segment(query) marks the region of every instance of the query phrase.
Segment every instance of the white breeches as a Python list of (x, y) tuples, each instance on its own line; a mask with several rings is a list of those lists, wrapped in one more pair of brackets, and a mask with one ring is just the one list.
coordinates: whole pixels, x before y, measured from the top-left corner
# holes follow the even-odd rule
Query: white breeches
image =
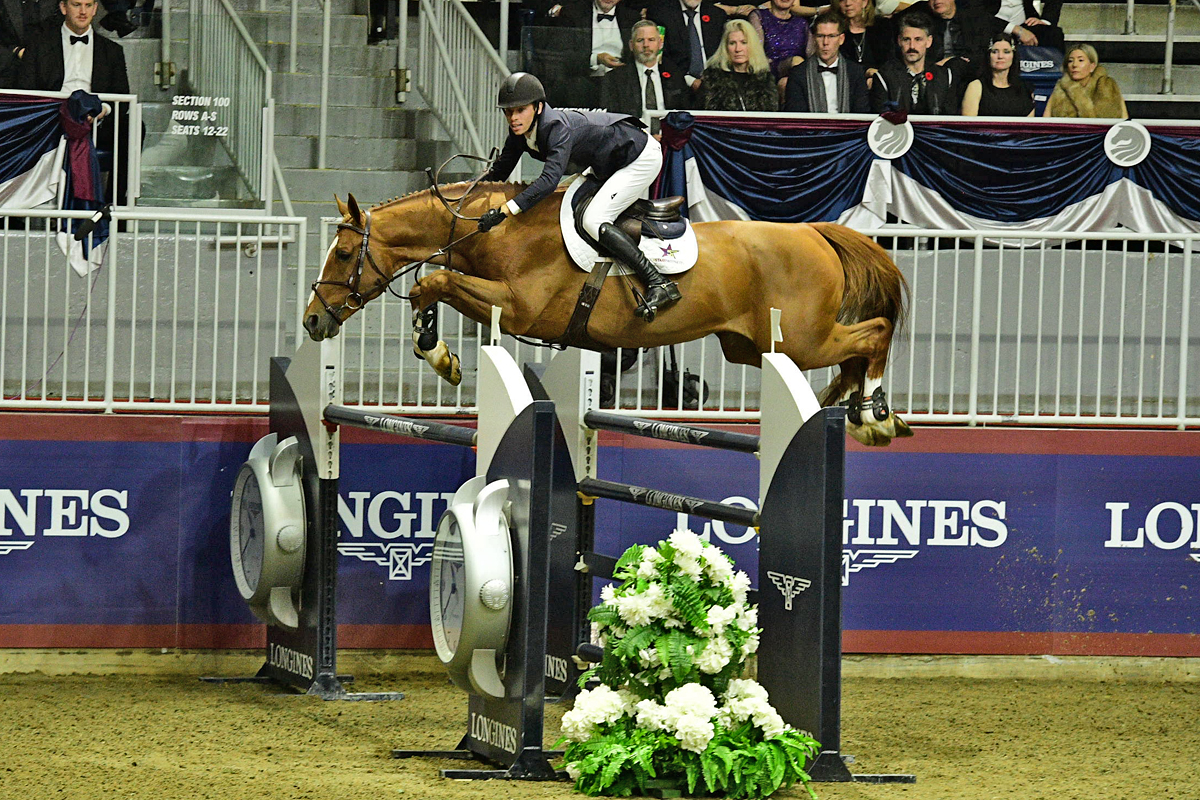
[(636, 200), (645, 196), (649, 187), (659, 175), (663, 162), (663, 158), (660, 143), (650, 136), (645, 148), (633, 162), (614, 173), (599, 189), (583, 215), (582, 226), (591, 238), (598, 238), (600, 226), (604, 223), (611, 223)]

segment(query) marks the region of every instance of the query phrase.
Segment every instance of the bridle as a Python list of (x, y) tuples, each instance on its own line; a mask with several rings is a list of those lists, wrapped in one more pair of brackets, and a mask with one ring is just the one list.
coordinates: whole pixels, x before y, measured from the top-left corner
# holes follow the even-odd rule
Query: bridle
[[(481, 232), (475, 229), (455, 240), (455, 227), (458, 220), (477, 221), (478, 217), (464, 216), (459, 209), (497, 157), (498, 150), (493, 149), (491, 157), (487, 158), (465, 154), (457, 154), (444, 161), (436, 172), (431, 169), (426, 170), (432, 193), (450, 213), (452, 218), (447, 245), (420, 260), (411, 262), (397, 269), (389, 276), (378, 266), (370, 249), (372, 222), (370, 209), (364, 212), (363, 225), (359, 227), (349, 220), (338, 223), (337, 230), (348, 230), (361, 235), (362, 239), (353, 271), (346, 280), (316, 279), (310, 288), (337, 326), (342, 326), (342, 312), (353, 313), (361, 309), (366, 303), (387, 291), (399, 300), (412, 300), (411, 296), (397, 293), (392, 287), (393, 282), (436, 259), (445, 257), (445, 267), (450, 269), (454, 247)], [(454, 205), (442, 194), (438, 185), (441, 170), (452, 160), (459, 157), (486, 162), (487, 166), (469, 185), (461, 196), (453, 199)], [(320, 291), (320, 286), (335, 286), (350, 289), (345, 299), (339, 306), (332, 305)], [(367, 266), (382, 280), (366, 297), (358, 289)]]

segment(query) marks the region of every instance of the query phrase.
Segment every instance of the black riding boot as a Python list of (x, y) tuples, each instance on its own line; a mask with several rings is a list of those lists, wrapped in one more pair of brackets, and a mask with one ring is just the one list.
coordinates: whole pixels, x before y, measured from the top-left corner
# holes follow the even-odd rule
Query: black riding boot
[(634, 242), (626, 233), (615, 225), (608, 223), (604, 223), (600, 225), (598, 241), (608, 254), (632, 269), (647, 287), (643, 303), (638, 306), (637, 315), (647, 322), (652, 322), (658, 311), (678, 301), (682, 297), (675, 283), (667, 279), (653, 266)]

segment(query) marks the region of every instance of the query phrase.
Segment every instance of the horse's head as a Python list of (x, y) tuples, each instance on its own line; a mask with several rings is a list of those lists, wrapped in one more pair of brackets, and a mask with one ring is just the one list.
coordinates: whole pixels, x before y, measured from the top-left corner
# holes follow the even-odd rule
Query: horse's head
[(354, 196), (350, 193), (347, 204), (334, 196), (343, 219), (330, 246), (318, 280), (312, 284), (312, 294), (303, 319), (303, 325), (313, 340), (318, 341), (336, 336), (342, 324), (368, 301), (382, 294), (390, 280), (390, 256), (385, 256), (378, 240), (372, 241), (371, 212), (361, 210)]

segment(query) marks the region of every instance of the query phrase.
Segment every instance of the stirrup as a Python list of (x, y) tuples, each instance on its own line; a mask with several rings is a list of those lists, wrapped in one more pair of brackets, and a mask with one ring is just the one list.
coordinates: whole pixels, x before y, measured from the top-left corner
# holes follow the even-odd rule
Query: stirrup
[(646, 293), (641, 299), (635, 311), (638, 317), (649, 323), (655, 319), (658, 311), (671, 305), (681, 299), (681, 295), (675, 283), (666, 280), (664, 283), (648, 286)]

